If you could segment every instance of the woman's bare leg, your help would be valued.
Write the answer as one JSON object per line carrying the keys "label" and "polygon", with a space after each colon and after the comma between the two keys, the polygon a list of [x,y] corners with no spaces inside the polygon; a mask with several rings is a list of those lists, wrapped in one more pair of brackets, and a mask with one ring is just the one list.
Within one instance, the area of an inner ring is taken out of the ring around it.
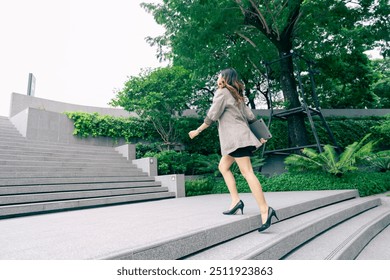
{"label": "woman's bare leg", "polygon": [[237,189],[236,184],[235,178],[230,169],[231,166],[234,162],[234,158],[228,155],[226,155],[221,158],[218,168],[222,175],[230,193],[231,197],[231,204],[229,209],[232,209],[240,200]]}
{"label": "woman's bare leg", "polygon": [[261,215],[263,224],[266,222],[268,215],[268,205],[265,199],[260,182],[253,172],[253,168],[250,159],[250,157],[243,157],[239,158],[234,158],[237,163],[240,169],[241,173],[246,180],[250,188],[252,193],[254,196],[260,210]]}

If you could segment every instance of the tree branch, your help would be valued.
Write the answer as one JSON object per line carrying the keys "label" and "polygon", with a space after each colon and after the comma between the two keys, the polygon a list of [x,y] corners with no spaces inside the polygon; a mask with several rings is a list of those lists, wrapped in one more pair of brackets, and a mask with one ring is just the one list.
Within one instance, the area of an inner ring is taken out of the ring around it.
{"label": "tree branch", "polygon": [[238,35],[244,39],[248,42],[255,48],[257,48],[257,45],[251,40],[247,37],[241,33],[240,32],[236,32],[237,36]]}

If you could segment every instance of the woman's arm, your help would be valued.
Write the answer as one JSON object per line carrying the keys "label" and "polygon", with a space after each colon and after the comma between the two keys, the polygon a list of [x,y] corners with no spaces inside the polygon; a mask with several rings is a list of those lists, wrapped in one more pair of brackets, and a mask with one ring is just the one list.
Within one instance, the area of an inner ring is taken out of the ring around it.
{"label": "woman's arm", "polygon": [[200,127],[195,130],[190,131],[189,133],[189,137],[192,139],[199,135],[201,132],[209,127],[209,125],[205,123],[203,123]]}

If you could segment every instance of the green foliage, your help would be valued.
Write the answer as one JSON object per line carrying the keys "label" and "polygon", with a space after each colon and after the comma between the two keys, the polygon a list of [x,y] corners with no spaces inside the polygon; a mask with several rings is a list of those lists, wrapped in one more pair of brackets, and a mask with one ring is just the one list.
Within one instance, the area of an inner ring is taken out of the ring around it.
{"label": "green foliage", "polygon": [[74,129],[73,134],[82,137],[97,137],[99,136],[110,137],[116,140],[123,137],[128,143],[132,140],[141,138],[145,140],[156,138],[156,135],[146,123],[136,118],[128,117],[130,118],[119,117],[115,117],[107,115],[100,115],[97,113],[69,112],[64,113],[72,120],[74,121]]}
{"label": "green foliage", "polygon": [[386,120],[380,125],[374,127],[375,130],[381,134],[385,136],[386,135],[390,135],[390,115],[387,115],[386,118]]}
{"label": "green foliage", "polygon": [[[137,158],[141,158],[148,151],[158,152],[164,149],[163,143],[158,143],[160,137],[150,123],[144,120],[136,118],[118,118],[110,116],[101,116],[96,113],[92,114],[76,112],[66,113],[68,117],[74,121],[74,134],[83,137],[93,137],[100,136],[111,137],[115,139],[123,137],[128,142],[136,143],[140,141],[150,141],[154,144],[137,144]],[[340,117],[334,118],[328,117],[327,121],[333,132],[339,145],[344,148],[349,144],[369,133],[372,133],[372,139],[376,141],[381,139],[381,149],[389,149],[390,137],[390,114],[387,118],[379,117],[351,118]],[[177,141],[183,144],[187,152],[191,154],[198,153],[203,155],[216,154],[220,153],[220,149],[218,137],[217,126],[213,125],[192,140],[188,136],[188,132],[193,128],[197,127],[203,122],[203,118],[185,117],[177,119],[176,126]],[[274,120],[271,127],[273,138],[267,142],[267,149],[270,150],[288,147],[287,126],[286,121]],[[320,120],[315,120],[317,130],[321,143],[330,143],[330,140]],[[312,135],[309,142],[314,144],[314,138]]]}
{"label": "green foliage", "polygon": [[148,152],[143,156],[148,157],[156,157],[158,162],[158,175],[177,174],[181,174],[185,173],[188,164],[188,160],[191,156],[186,152],[178,152],[170,150],[167,150],[156,153]]}
{"label": "green foliage", "polygon": [[193,139],[189,139],[188,132],[200,126],[203,122],[203,118],[183,117],[178,120],[177,131],[177,137],[178,141],[184,145],[186,150],[190,153],[197,153],[205,155],[211,154],[215,154],[220,153],[220,148],[218,136],[217,125],[212,125],[207,129],[203,131],[199,136]]}
{"label": "green foliage", "polygon": [[385,172],[390,171],[390,150],[385,150],[387,151],[381,151],[368,156],[363,159],[366,161],[367,161],[368,165],[372,166],[381,172]]}
{"label": "green foliage", "polygon": [[158,172],[160,175],[171,174],[201,175],[208,175],[219,176],[218,163],[221,157],[217,154],[203,155],[195,153],[191,154],[186,151],[177,152],[172,150],[168,150],[158,151],[150,151],[145,153],[142,157],[156,157],[158,161]]}
{"label": "green foliage", "polygon": [[[268,178],[260,174],[256,174],[265,192],[292,191],[306,191],[329,190],[357,189],[360,196],[367,196],[390,191],[390,172],[367,172],[355,171],[346,174],[342,177],[336,177],[330,174],[319,172],[286,173]],[[192,182],[190,187],[186,181],[186,188],[190,188],[191,192],[196,193],[196,195],[211,194],[228,193],[227,187],[222,179],[207,177],[208,178]],[[246,181],[241,175],[236,176],[237,188],[240,193],[249,193],[250,190]]]}
{"label": "green foliage", "polygon": [[309,148],[302,149],[304,156],[295,154],[290,156],[285,159],[286,168],[292,172],[298,172],[312,170],[321,170],[337,176],[341,176],[347,172],[353,171],[358,169],[357,165],[357,161],[371,155],[375,141],[365,142],[370,137],[370,133],[359,142],[355,142],[352,144],[347,146],[345,150],[342,154],[338,155],[333,146],[327,145],[324,146],[324,151],[321,153]]}
{"label": "green foliage", "polygon": [[189,180],[185,182],[185,192],[187,197],[192,196],[203,195],[212,193],[215,180],[214,178],[206,177],[206,178],[195,180]]}
{"label": "green foliage", "polygon": [[374,70],[363,52],[379,45],[383,54],[388,54],[389,6],[387,1],[378,0],[356,1],[352,4],[348,1],[306,0],[239,1],[225,0],[184,1],[180,0],[171,0],[156,4],[143,4],[144,8],[153,15],[157,23],[165,27],[166,33],[155,38],[147,38],[150,44],[158,47],[158,54],[161,59],[169,59],[176,65],[180,65],[191,71],[196,79],[208,81],[222,68],[233,67],[238,70],[246,84],[246,93],[250,101],[256,97],[262,97],[262,93],[264,68],[260,61],[270,61],[278,57],[282,52],[287,53],[293,49],[318,62],[316,67],[321,74],[315,76],[322,108],[335,108],[348,107],[359,108],[381,106],[384,97],[377,93],[386,88],[382,82],[375,87],[371,86],[376,82]]}
{"label": "green foliage", "polygon": [[[235,174],[236,183],[237,189],[239,193],[246,193],[250,192],[250,189],[246,181],[242,175]],[[229,193],[229,191],[223,179],[216,179],[213,188],[212,193],[214,194],[225,193]],[[257,175],[257,176],[262,177],[262,175],[258,174]]]}
{"label": "green foliage", "polygon": [[176,143],[176,134],[177,120],[176,116],[181,114],[183,110],[188,108],[191,97],[193,93],[193,86],[191,81],[190,72],[183,68],[184,67],[172,67],[160,68],[155,70],[142,73],[137,77],[131,77],[125,84],[124,88],[118,92],[116,97],[109,103],[114,106],[121,106],[127,111],[137,113],[141,119],[152,124],[156,131],[167,145]]}
{"label": "green foliage", "polygon": [[372,86],[372,90],[378,99],[378,104],[377,108],[390,108],[390,57],[386,57],[383,59],[378,59],[371,61],[371,65],[375,74],[375,82]]}
{"label": "green foliage", "polygon": [[385,192],[390,190],[390,172],[383,173],[373,172],[365,172],[355,171],[353,172],[347,173],[342,177],[336,177],[328,173],[305,172],[294,174],[290,173],[286,173],[276,176],[270,178],[264,183],[263,187],[265,191],[298,191],[321,190],[357,189],[360,196],[366,196]]}

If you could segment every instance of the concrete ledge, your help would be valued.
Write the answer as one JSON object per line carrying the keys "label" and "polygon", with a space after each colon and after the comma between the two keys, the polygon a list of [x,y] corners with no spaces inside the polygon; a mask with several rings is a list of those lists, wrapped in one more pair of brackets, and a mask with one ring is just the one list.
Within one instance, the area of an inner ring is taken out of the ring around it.
{"label": "concrete ledge", "polygon": [[135,144],[124,144],[126,145],[119,146],[115,148],[116,151],[123,156],[128,160],[131,161],[136,159],[136,151]]}
{"label": "concrete ledge", "polygon": [[162,183],[162,187],[167,187],[169,191],[169,192],[173,192],[176,194],[176,198],[185,197],[185,179],[184,174],[175,174],[171,175],[155,176],[155,180]]}
{"label": "concrete ledge", "polygon": [[41,110],[33,108],[27,108],[10,118],[11,122],[15,125],[17,129],[22,135],[28,139],[43,141],[56,142],[70,144],[92,145],[99,146],[105,146],[112,147],[125,144],[125,140],[123,139],[114,140],[108,137],[93,137],[83,138],[73,135],[74,126],[73,121],[69,119],[66,115],[61,113]]}
{"label": "concrete ledge", "polygon": [[132,160],[133,165],[134,164],[140,169],[144,172],[148,174],[148,176],[153,177],[158,175],[157,164],[157,158],[151,157],[147,157],[149,158],[144,158],[140,159]]}
{"label": "concrete ledge", "polygon": [[24,110],[15,115],[14,117],[10,118],[10,120],[12,123],[16,128],[20,134],[24,137],[26,137],[27,133],[28,125],[28,115],[29,113],[28,108]]}
{"label": "concrete ledge", "polygon": [[135,116],[135,114],[131,114],[123,109],[107,108],[79,105],[56,101],[35,97],[17,93],[12,93],[11,98],[10,113],[10,117],[14,116],[20,112],[28,108],[33,108],[38,109],[44,111],[49,111],[53,112],[62,113],[68,111],[78,111],[92,113],[96,112],[102,115],[108,115],[120,117],[127,117],[131,115]]}

